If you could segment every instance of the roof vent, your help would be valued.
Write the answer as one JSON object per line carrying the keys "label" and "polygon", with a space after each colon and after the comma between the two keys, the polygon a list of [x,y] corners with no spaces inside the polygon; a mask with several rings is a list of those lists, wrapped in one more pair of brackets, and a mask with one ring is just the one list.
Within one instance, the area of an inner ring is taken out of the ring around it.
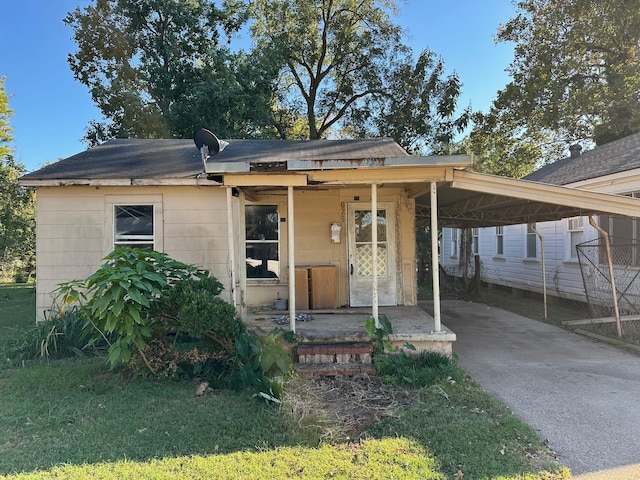
{"label": "roof vent", "polygon": [[570,153],[570,157],[572,158],[576,158],[580,156],[581,154],[582,146],[579,144],[574,144],[569,147]]}

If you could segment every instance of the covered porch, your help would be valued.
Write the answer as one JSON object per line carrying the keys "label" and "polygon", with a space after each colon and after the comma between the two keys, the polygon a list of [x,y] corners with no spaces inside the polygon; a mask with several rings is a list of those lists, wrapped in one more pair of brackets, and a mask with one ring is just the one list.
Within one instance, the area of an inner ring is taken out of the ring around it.
{"label": "covered porch", "polygon": [[[372,307],[360,307],[358,308],[344,308],[333,310],[308,310],[297,313],[296,332],[299,343],[328,344],[370,342],[370,337],[365,328],[365,322],[373,316]],[[401,306],[379,307],[379,316],[386,316],[392,324],[393,332],[388,338],[394,348],[403,349],[406,342],[413,345],[417,351],[435,351],[448,355],[452,354],[452,344],[456,339],[456,334],[442,324],[437,332],[434,318],[422,308],[417,306]],[[279,326],[289,329],[289,312],[272,309],[249,309],[244,319],[245,323],[251,328],[268,332]]]}

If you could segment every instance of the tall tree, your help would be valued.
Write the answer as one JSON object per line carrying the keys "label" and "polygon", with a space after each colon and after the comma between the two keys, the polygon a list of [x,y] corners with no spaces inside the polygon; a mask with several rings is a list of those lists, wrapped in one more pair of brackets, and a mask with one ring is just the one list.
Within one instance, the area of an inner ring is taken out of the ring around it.
{"label": "tall tree", "polygon": [[443,79],[443,64],[429,51],[423,52],[414,64],[412,50],[402,43],[402,29],[390,19],[397,9],[393,0],[253,0],[252,5],[252,35],[256,50],[266,52],[274,65],[281,66],[277,118],[292,123],[277,125],[281,136],[285,137],[301,118],[305,119],[308,139],[324,138],[329,134],[347,136],[390,135],[406,148],[420,150],[435,139],[452,138],[451,130],[462,127],[464,121],[453,118],[460,85],[455,75]]}
{"label": "tall tree", "polygon": [[0,80],[0,159],[4,159],[11,151],[11,149],[7,143],[12,141],[13,139],[12,135],[13,131],[10,125],[10,119],[13,114],[13,110],[9,108],[7,95],[4,83],[6,81],[6,77],[2,77]]}
{"label": "tall tree", "polygon": [[517,3],[518,14],[499,29],[496,40],[515,42],[515,58],[509,70],[514,80],[500,93],[496,104],[531,129],[555,131],[565,143],[583,139],[591,139],[600,144],[640,131],[640,4],[635,0],[522,0]]}
{"label": "tall tree", "polygon": [[6,78],[0,78],[0,276],[4,279],[11,275],[26,277],[31,273],[34,267],[35,253],[35,194],[33,190],[22,187],[18,184],[18,178],[25,173],[25,166],[15,161],[12,155],[13,151],[8,144],[13,140],[10,119],[14,112],[9,107],[4,82]]}
{"label": "tall tree", "polygon": [[244,4],[241,0],[225,0],[220,8],[211,1],[137,0],[95,0],[84,9],[77,8],[65,17],[65,23],[72,28],[79,49],[69,56],[69,63],[77,80],[88,86],[93,100],[107,121],[93,121],[89,127],[86,138],[94,144],[108,137],[157,137],[164,138],[188,136],[197,128],[205,126],[224,136],[244,135],[247,131],[261,135],[264,119],[258,117],[269,113],[272,99],[271,82],[263,72],[253,72],[250,60],[244,55],[231,53],[226,47],[220,46],[220,38],[238,31],[246,19]]}
{"label": "tall tree", "polygon": [[524,128],[506,112],[492,107],[489,113],[476,112],[472,116],[473,128],[463,142],[465,150],[474,156],[473,168],[477,171],[490,174],[515,178],[520,178],[532,172],[543,164],[546,159],[559,159],[563,153],[563,149],[561,145],[554,141],[554,136],[552,132]]}

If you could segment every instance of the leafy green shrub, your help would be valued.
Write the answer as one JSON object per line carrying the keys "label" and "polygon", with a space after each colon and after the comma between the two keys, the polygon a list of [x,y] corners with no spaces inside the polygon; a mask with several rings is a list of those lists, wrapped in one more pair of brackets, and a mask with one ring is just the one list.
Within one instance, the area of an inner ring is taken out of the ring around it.
{"label": "leafy green shrub", "polygon": [[255,332],[247,331],[239,335],[234,342],[236,351],[231,363],[228,378],[228,384],[232,389],[252,388],[256,391],[255,395],[267,401],[278,402],[282,392],[283,379],[290,375],[292,364],[292,353],[289,338],[281,329],[276,329],[264,338],[260,338]]}
{"label": "leafy green shrub", "polygon": [[383,315],[378,318],[379,327],[376,326],[376,322],[374,318],[367,319],[365,323],[365,331],[371,336],[374,347],[374,351],[378,353],[387,352],[393,352],[392,346],[388,339],[388,336],[393,333],[392,325],[388,318]]}
{"label": "leafy green shrub", "polygon": [[463,371],[453,363],[449,357],[438,352],[422,352],[416,356],[409,355],[403,351],[390,355],[376,355],[374,365],[381,379],[388,383],[396,385],[407,385],[415,387],[431,386],[444,379],[459,381],[464,377]]}
{"label": "leafy green shrub", "polygon": [[157,306],[155,314],[163,327],[162,335],[171,330],[177,335],[184,334],[193,337],[204,338],[207,344],[207,350],[220,355],[231,355],[235,352],[233,340],[245,330],[245,326],[237,317],[235,308],[218,296],[222,290],[222,285],[215,277],[209,276],[198,279],[187,279],[179,282],[164,290],[162,299]]}
{"label": "leafy green shrub", "polygon": [[65,283],[59,286],[57,294],[64,306],[78,301],[84,305],[90,325],[88,332],[90,343],[104,339],[108,344],[107,361],[112,367],[130,361],[132,348],[136,348],[144,360],[144,350],[147,342],[152,336],[151,320],[149,312],[160,299],[165,288],[183,280],[195,277],[203,278],[208,274],[194,266],[179,262],[162,253],[141,249],[118,247],[103,259],[107,261],[93,274],[84,280]]}
{"label": "leafy green shrub", "polygon": [[262,339],[253,332],[248,332],[245,326],[237,317],[235,308],[219,297],[224,286],[207,272],[171,259],[165,254],[145,250],[120,247],[106,257],[106,262],[92,275],[81,281],[74,281],[59,285],[58,296],[63,305],[79,303],[78,311],[82,313],[82,331],[87,334],[89,346],[101,340],[107,343],[107,361],[113,367],[120,364],[127,364],[135,371],[147,371],[156,376],[174,377],[199,375],[208,377],[211,385],[237,388],[254,387],[260,397],[275,401],[281,392],[281,382],[277,379],[289,373],[291,366],[291,350],[281,332],[274,332]]}

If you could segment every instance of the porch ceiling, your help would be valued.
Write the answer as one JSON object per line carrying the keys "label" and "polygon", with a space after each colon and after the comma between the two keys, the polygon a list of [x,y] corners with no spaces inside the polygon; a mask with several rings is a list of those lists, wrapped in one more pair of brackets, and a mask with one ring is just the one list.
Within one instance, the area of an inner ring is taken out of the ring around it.
{"label": "porch ceiling", "polygon": [[[438,183],[438,221],[441,226],[458,228],[481,227],[539,222],[585,215],[606,214],[614,214],[628,216],[638,216],[640,212],[640,200],[618,195],[612,195],[565,187],[470,172],[463,170],[454,170],[452,180]],[[416,220],[428,220],[430,215],[430,196],[426,194],[416,198]]]}

